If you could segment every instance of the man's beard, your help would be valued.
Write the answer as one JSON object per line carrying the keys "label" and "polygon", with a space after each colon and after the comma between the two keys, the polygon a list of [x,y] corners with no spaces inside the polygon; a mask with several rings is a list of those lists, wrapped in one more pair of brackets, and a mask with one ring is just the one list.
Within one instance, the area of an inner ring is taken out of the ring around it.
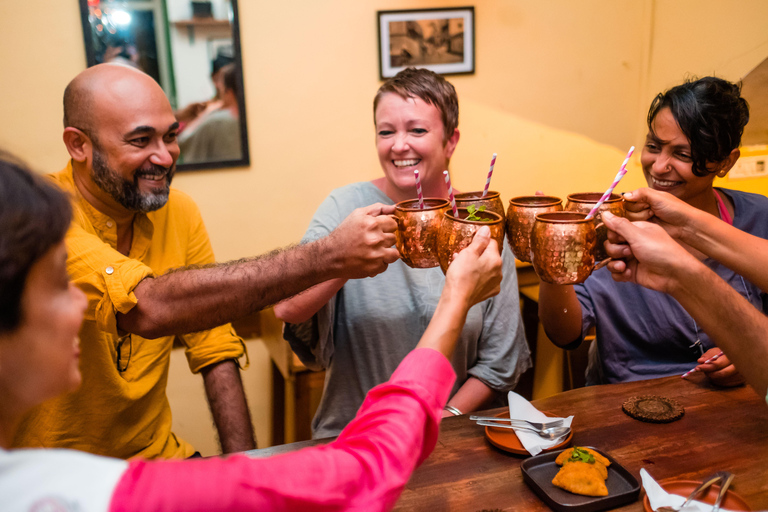
{"label": "man's beard", "polygon": [[[121,176],[115,171],[109,167],[100,149],[93,145],[93,160],[91,176],[95,184],[110,195],[117,202],[129,211],[148,213],[157,210],[165,205],[169,196],[170,183],[175,172],[175,165],[169,168],[151,164],[149,168],[134,170],[133,181],[129,181]],[[164,188],[155,188],[150,192],[142,193],[138,184],[139,178],[143,176],[157,176],[166,174],[166,180]]]}

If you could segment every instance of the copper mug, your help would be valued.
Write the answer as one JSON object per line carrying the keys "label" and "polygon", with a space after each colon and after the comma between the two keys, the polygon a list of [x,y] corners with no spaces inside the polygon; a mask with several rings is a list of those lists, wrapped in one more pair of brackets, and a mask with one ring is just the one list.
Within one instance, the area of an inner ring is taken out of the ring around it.
{"label": "copper mug", "polygon": [[507,239],[517,259],[524,262],[531,262],[531,233],[534,223],[536,214],[563,210],[562,199],[552,196],[520,196],[510,200],[506,218],[506,229]]}
{"label": "copper mug", "polygon": [[[608,228],[601,224],[601,215],[603,211],[608,211],[617,216],[623,217],[625,214],[623,199],[621,195],[613,193],[599,208],[594,218],[594,222],[597,228],[597,239],[596,260],[602,260],[608,257],[604,247],[604,244],[608,236]],[[576,193],[568,195],[565,211],[574,211],[578,212],[589,213],[604,193]]]}
{"label": "copper mug", "polygon": [[486,211],[491,211],[498,214],[504,219],[505,215],[504,206],[500,198],[500,193],[495,191],[488,191],[484,198],[482,190],[476,192],[468,192],[456,194],[455,197],[456,204],[458,208],[466,208],[473,204],[477,207],[486,206]]}
{"label": "copper mug", "polygon": [[470,215],[466,208],[462,208],[458,210],[458,216],[454,216],[450,208],[444,214],[438,237],[438,258],[441,269],[445,274],[456,254],[471,244],[475,232],[482,226],[489,226],[491,233],[491,238],[495,239],[501,255],[504,233],[504,225],[502,217],[494,212],[489,211],[475,212],[475,216],[490,220],[484,221],[470,221],[465,218]]}
{"label": "copper mug", "polygon": [[587,279],[591,273],[609,262],[610,258],[601,261],[596,265],[596,247],[597,243],[596,226],[586,213],[564,211],[558,212],[543,213],[536,216],[531,237],[534,269],[542,281],[560,285],[581,283]]}
{"label": "copper mug", "polygon": [[424,208],[420,208],[418,199],[413,199],[399,202],[395,206],[395,212],[394,216],[398,226],[396,233],[396,246],[404,263],[413,268],[433,268],[439,265],[437,250],[437,240],[444,213],[451,206],[447,200],[439,198],[423,198]]}

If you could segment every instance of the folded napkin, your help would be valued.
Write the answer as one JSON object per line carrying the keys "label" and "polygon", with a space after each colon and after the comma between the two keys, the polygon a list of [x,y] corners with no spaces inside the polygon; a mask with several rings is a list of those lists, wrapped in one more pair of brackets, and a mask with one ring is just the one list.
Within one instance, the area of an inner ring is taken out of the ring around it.
{"label": "folded napkin", "polygon": [[[667,493],[650,475],[643,467],[640,472],[643,487],[649,500],[651,508],[655,511],[660,507],[665,506],[680,507],[686,500],[687,496],[683,497],[673,494]],[[712,510],[713,506],[695,500],[679,512],[708,512]],[[726,509],[721,507],[719,511],[726,512],[730,512]]]}
{"label": "folded napkin", "polygon": [[[538,410],[528,401],[518,394],[510,391],[508,395],[510,418],[538,422],[546,422],[559,419],[563,419],[563,426],[571,426],[573,415],[566,418],[555,418],[547,416]],[[531,455],[538,455],[542,450],[550,448],[562,442],[563,438],[550,441],[543,438],[534,432],[523,429],[514,429],[517,436],[523,446]]]}

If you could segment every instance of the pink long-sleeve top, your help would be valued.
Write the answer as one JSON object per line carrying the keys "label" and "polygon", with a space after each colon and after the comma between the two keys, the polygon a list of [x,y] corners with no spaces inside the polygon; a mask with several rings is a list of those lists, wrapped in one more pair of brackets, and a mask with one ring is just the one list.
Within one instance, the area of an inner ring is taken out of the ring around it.
{"label": "pink long-sleeve top", "polygon": [[332,443],[263,459],[254,459],[244,455],[208,459],[167,461],[133,461],[117,483],[109,509],[115,512],[162,510],[211,511],[272,510],[330,511],[343,510],[389,510],[394,506],[413,470],[427,458],[436,444],[441,414],[455,379],[455,374],[448,360],[436,350],[421,348],[413,351],[401,362],[389,381],[372,389],[354,419]]}

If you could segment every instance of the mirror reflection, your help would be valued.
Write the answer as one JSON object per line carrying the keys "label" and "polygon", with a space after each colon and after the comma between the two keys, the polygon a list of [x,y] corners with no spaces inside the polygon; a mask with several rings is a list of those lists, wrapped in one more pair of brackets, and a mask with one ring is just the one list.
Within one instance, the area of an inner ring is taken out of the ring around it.
{"label": "mirror reflection", "polygon": [[154,78],[165,91],[180,123],[179,141],[181,156],[178,162],[179,170],[249,165],[236,0],[191,1],[187,0],[80,0],[88,65],[109,62],[121,63],[139,68]]}

